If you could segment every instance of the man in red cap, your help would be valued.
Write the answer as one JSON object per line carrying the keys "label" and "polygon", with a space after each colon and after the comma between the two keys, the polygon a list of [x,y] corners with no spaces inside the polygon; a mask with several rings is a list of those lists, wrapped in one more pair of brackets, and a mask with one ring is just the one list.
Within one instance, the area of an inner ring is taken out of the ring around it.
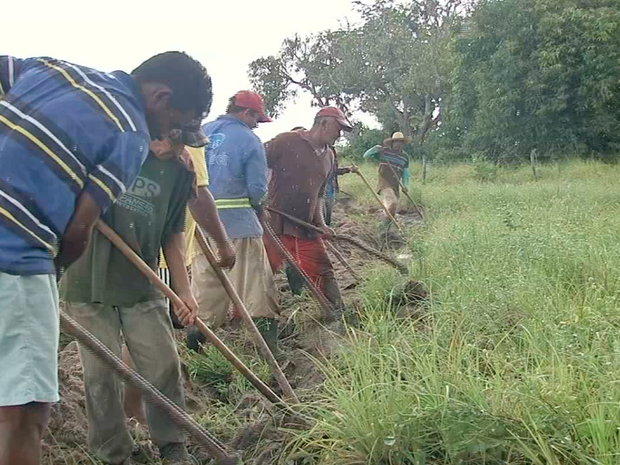
{"label": "man in red cap", "polygon": [[[352,127],[341,110],[334,107],[325,107],[317,113],[312,128],[308,131],[299,130],[280,134],[266,145],[267,164],[272,171],[269,187],[269,204],[278,210],[328,230],[323,214],[326,186],[335,164],[335,158],[332,147],[341,136],[342,131],[351,131]],[[301,268],[320,289],[332,305],[334,312],[324,316],[326,321],[338,320],[342,315],[342,299],[330,260],[323,239],[314,232],[304,228],[277,214],[271,214],[271,224],[275,232]],[[276,246],[267,238],[265,244],[273,272],[281,266],[283,258]]]}
{"label": "man in red cap", "polygon": [[[209,178],[209,189],[214,198],[219,215],[228,236],[232,240],[237,256],[236,262],[229,273],[229,277],[272,350],[277,353],[277,331],[278,293],[262,240],[263,230],[258,218],[262,213],[262,204],[267,192],[267,166],[264,149],[260,140],[252,131],[259,123],[272,121],[266,114],[262,98],[252,91],[240,91],[230,99],[226,114],[203,126],[203,131],[209,138],[205,153]],[[199,305],[198,316],[214,329],[225,322],[231,302],[216,274],[201,252],[194,259],[192,265],[192,290]],[[188,346],[196,351],[205,338],[193,328],[188,331]],[[216,246],[210,237],[211,246]]]}

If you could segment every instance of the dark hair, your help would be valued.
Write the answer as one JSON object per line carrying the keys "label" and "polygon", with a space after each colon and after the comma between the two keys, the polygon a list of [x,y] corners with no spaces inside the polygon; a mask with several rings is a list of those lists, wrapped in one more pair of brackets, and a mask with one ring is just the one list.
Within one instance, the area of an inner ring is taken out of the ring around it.
{"label": "dark hair", "polygon": [[289,131],[292,132],[298,131],[300,130],[304,130],[305,132],[306,128],[302,126],[297,126],[293,128]]}
{"label": "dark hair", "polygon": [[172,93],[170,99],[170,106],[181,111],[196,110],[199,119],[209,113],[213,98],[211,78],[202,64],[183,52],[171,51],[155,55],[144,62],[131,73],[140,82],[151,82],[162,83],[169,87]]}
{"label": "dark hair", "polygon": [[249,110],[253,115],[258,113],[257,112],[251,109],[246,108],[235,105],[234,100],[235,102],[235,96],[232,96],[229,100],[229,102],[226,111],[227,114],[231,114],[245,112],[243,111]]}

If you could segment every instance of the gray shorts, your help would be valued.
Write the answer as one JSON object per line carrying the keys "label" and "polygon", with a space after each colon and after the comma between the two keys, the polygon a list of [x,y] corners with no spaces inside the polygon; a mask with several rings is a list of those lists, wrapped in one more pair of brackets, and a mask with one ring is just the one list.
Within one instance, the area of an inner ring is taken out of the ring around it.
{"label": "gray shorts", "polygon": [[55,277],[49,274],[28,276],[12,275],[0,272],[0,406],[16,406],[34,402],[48,403],[59,401],[57,356],[59,333],[58,295]]}

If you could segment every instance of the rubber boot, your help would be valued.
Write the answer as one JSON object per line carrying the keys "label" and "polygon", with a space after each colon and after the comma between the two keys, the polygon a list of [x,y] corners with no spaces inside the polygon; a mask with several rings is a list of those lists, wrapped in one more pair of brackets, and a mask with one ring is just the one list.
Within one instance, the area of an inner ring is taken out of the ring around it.
{"label": "rubber boot", "polygon": [[198,353],[202,353],[201,345],[206,344],[206,336],[199,332],[195,325],[187,328],[187,347],[191,350]]}
{"label": "rubber boot", "polygon": [[301,295],[304,287],[304,282],[302,276],[290,265],[286,267],[286,275],[289,287],[293,295]]}
{"label": "rubber boot", "polygon": [[193,457],[189,454],[185,444],[181,443],[172,443],[159,447],[160,457],[162,460],[162,464],[167,465],[192,465],[200,463]]}
{"label": "rubber boot", "polygon": [[269,348],[273,354],[277,358],[280,354],[277,343],[278,331],[278,324],[276,319],[272,318],[258,317],[253,319],[260,333],[263,337]]}
{"label": "rubber boot", "polygon": [[336,321],[341,319],[344,311],[344,306],[337,281],[333,273],[322,276],[322,292],[330,303],[333,309],[328,315],[325,315],[325,322],[331,322]]}
{"label": "rubber boot", "polygon": [[379,229],[381,235],[388,235],[390,232],[391,227],[393,223],[392,224],[392,220],[388,218],[385,218],[381,221]]}

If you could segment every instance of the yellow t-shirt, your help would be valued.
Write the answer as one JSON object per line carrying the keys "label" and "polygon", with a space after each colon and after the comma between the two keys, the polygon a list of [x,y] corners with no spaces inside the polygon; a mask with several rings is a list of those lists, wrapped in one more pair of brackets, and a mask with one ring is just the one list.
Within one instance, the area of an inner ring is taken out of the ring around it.
{"label": "yellow t-shirt", "polygon": [[[197,187],[205,187],[209,185],[209,180],[205,157],[205,147],[199,148],[186,147],[191,156],[196,178]],[[195,244],[195,239],[196,223],[188,208],[186,211],[185,234],[185,262],[186,266],[190,266],[193,260],[198,253]],[[160,259],[160,268],[167,268],[162,251]]]}

